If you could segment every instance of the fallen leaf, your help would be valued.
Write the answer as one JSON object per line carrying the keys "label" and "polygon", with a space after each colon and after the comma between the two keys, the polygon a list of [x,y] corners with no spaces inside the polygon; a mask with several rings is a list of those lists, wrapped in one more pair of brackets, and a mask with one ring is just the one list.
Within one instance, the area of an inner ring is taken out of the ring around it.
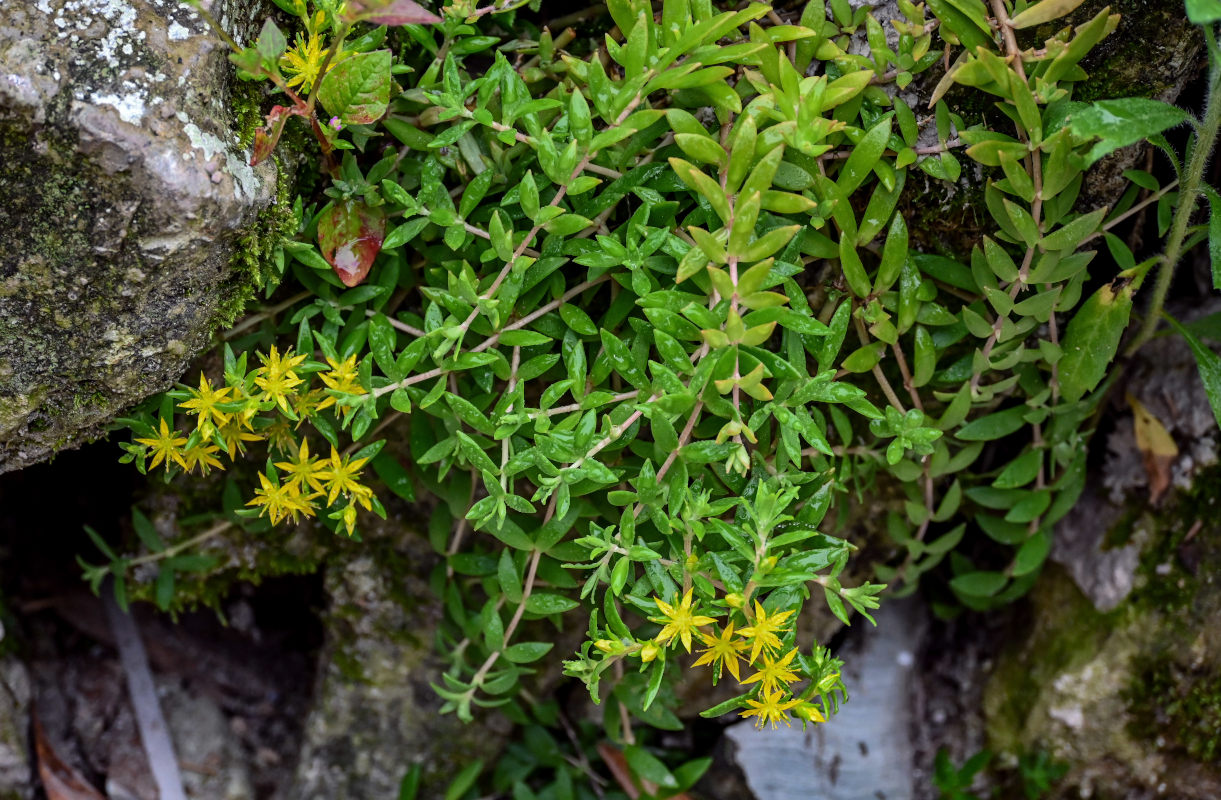
{"label": "fallen leaf", "polygon": [[48,800],[106,800],[105,796],[96,789],[77,771],[61,759],[47,738],[37,713],[32,711],[35,748],[39,774]]}
{"label": "fallen leaf", "polygon": [[[624,792],[632,800],[637,800],[640,796],[641,787],[647,795],[654,796],[658,790],[657,785],[642,778],[639,779],[640,787],[633,778],[632,772],[622,751],[606,742],[602,742],[597,745],[598,752],[614,778]],[[672,800],[690,800],[690,796],[685,792],[670,796]]]}
{"label": "fallen leaf", "polygon": [[319,218],[317,229],[319,244],[323,255],[345,286],[353,287],[364,281],[377,255],[380,251],[385,237],[385,212],[380,208],[373,208],[351,200],[338,202],[324,212]]}
{"label": "fallen leaf", "polygon": [[1171,466],[1179,453],[1176,443],[1163,424],[1138,400],[1129,393],[1126,399],[1133,411],[1135,438],[1138,449],[1140,450],[1149,482],[1151,505],[1158,505],[1171,484]]}
{"label": "fallen leaf", "polygon": [[[637,800],[640,792],[632,778],[631,771],[622,752],[608,743],[602,742],[597,745],[598,752],[607,766],[612,776],[631,800]],[[644,780],[645,791],[651,794],[657,790],[655,786]]]}

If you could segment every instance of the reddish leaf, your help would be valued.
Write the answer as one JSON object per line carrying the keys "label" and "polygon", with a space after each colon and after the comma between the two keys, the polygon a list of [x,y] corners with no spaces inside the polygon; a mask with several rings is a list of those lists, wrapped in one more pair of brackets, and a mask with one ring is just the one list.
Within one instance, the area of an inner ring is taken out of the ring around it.
{"label": "reddish leaf", "polygon": [[34,712],[33,719],[34,742],[39,774],[48,800],[105,800],[104,796],[99,792],[77,771],[62,760],[46,737],[38,716]]}
{"label": "reddish leaf", "polygon": [[255,131],[253,150],[250,166],[256,166],[270,156],[281,136],[288,118],[295,115],[304,116],[304,108],[290,107],[275,105],[266,118],[266,125]]}
{"label": "reddish leaf", "polygon": [[349,0],[343,17],[350,22],[364,21],[393,26],[412,24],[436,24],[442,22],[440,18],[412,0]]}
{"label": "reddish leaf", "polygon": [[344,201],[335,204],[321,215],[318,222],[318,240],[323,254],[345,286],[352,287],[363,282],[381,248],[385,235],[385,214],[381,208],[371,208],[359,202]]}

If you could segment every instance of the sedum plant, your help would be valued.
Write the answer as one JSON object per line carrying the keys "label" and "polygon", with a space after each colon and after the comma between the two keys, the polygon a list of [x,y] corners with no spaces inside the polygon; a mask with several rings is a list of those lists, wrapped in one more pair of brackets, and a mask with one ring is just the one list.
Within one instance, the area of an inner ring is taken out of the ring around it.
{"label": "sedum plant", "polygon": [[[1184,121],[1185,113],[1150,100],[1073,103],[1083,57],[1117,25],[1110,9],[1064,21],[1074,1],[898,0],[901,17],[885,24],[843,0],[810,3],[789,19],[758,3],[730,11],[700,0],[610,0],[610,32],[593,42],[535,27],[519,2],[454,2],[436,17],[408,0],[276,0],[302,30],[291,41],[273,22],[233,59],[245,77],[270,83],[278,101],[255,138],[254,159],[273,157],[280,137],[297,124],[315,147],[323,181],[294,205],[298,235],[282,243],[283,280],[301,291],[255,315],[226,343],[223,374],[177,389],[133,414],[126,461],[172,474],[248,460],[261,467],[242,501],[227,501],[220,526],[183,541],[199,549],[223,526],[263,527],[310,517],[338,532],[357,536],[363,510],[382,512],[371,479],[411,503],[421,490],[436,499],[427,534],[442,560],[434,583],[447,612],[437,645],[449,664],[436,690],[464,720],[483,705],[522,716],[516,693],[552,647],[539,620],[587,632],[563,669],[586,684],[613,738],[633,744],[632,722],[678,728],[674,682],[686,671],[738,686],[706,715],[732,712],[765,724],[824,722],[847,696],[838,661],[819,643],[799,638],[796,621],[811,602],[847,622],[876,608],[882,583],[847,579],[854,508],[882,518],[899,556],[873,566],[872,575],[903,593],[936,568],[962,605],[982,609],[1013,600],[1031,587],[1050,549],[1052,528],[1083,488],[1085,443],[1137,289],[1155,262],[1139,263],[1112,230],[1151,203],[1176,220],[1172,188],[1133,170],[1134,188],[1112,207],[1080,208],[1083,174],[1100,156]],[[915,173],[957,183],[978,166],[988,231],[967,253],[917,251],[907,217]],[[964,118],[948,100],[967,92],[990,99],[986,119]],[[109,549],[89,576],[127,578],[130,563]],[[162,546],[170,589],[181,548]],[[926,85],[929,107],[912,105],[911,85]]]}

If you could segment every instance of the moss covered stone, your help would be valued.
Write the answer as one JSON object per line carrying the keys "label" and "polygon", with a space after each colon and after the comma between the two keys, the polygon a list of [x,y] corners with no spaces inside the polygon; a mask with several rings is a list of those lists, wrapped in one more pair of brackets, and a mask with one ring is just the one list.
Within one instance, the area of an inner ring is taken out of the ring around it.
{"label": "moss covered stone", "polygon": [[[1133,593],[1114,611],[1100,614],[1060,567],[1049,568],[1031,594],[1026,609],[1028,624],[998,659],[984,698],[990,744],[1009,755],[1041,750],[1072,764],[1064,792],[1090,792],[1096,797],[1129,797],[1142,792],[1182,798],[1221,797],[1221,582],[1221,527],[1214,512],[1221,469],[1214,466],[1198,474],[1194,486],[1160,511],[1141,517],[1146,534]],[[1131,515],[1121,515],[1119,525],[1128,524]]]}
{"label": "moss covered stone", "polygon": [[[250,168],[233,129],[229,90],[231,71],[223,49],[189,8],[175,0],[38,0],[0,4],[0,185],[0,389],[0,471],[19,468],[97,434],[119,410],[169,385],[207,342],[216,324],[236,317],[252,283],[247,265],[235,252],[261,257],[283,226],[281,213],[259,214],[275,198],[275,167]],[[261,16],[258,2],[230,0],[213,9],[241,40],[251,35]]]}
{"label": "moss covered stone", "polygon": [[328,607],[324,614],[326,641],[320,658],[313,707],[306,722],[303,747],[291,796],[303,800],[355,800],[396,796],[400,780],[413,763],[423,765],[423,798],[441,798],[450,779],[462,768],[476,759],[488,760],[497,753],[511,730],[503,717],[490,717],[465,725],[453,715],[439,714],[442,701],[429,684],[440,684],[442,665],[432,648],[442,611],[438,597],[430,590],[428,577],[438,558],[412,524],[394,519],[361,527],[366,541],[352,548],[339,547],[325,568]]}

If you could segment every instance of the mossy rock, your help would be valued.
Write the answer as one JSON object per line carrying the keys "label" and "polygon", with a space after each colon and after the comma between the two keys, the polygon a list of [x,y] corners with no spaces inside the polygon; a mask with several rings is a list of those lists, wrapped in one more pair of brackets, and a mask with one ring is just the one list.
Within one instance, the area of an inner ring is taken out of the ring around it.
{"label": "mossy rock", "polygon": [[1148,516],[1146,529],[1153,532],[1143,550],[1135,591],[1114,612],[1099,613],[1061,568],[1050,567],[1030,595],[1026,608],[1028,623],[999,658],[986,690],[985,705],[990,746],[1010,755],[1043,751],[1072,766],[1057,796],[1215,798],[1221,795],[1221,592],[1221,528],[1214,511],[1221,486],[1221,468],[1212,467],[1198,475],[1194,488],[1162,511]]}
{"label": "mossy rock", "polygon": [[[86,4],[58,0],[0,3],[0,190],[0,390],[0,472],[23,467],[98,435],[118,411],[171,384],[220,323],[234,319],[253,279],[243,250],[265,255],[269,231],[281,228],[283,213],[265,211],[277,196],[275,165],[251,168],[237,132],[251,114],[234,115],[230,87],[233,72],[223,47],[191,9],[175,0],[109,0]],[[264,12],[260,2],[229,0],[212,9],[243,40],[255,32]]]}
{"label": "mossy rock", "polygon": [[[1081,63],[1089,77],[1074,86],[1073,100],[1086,101],[1123,97],[1150,97],[1172,103],[1204,66],[1203,35],[1186,18],[1181,0],[1088,0],[1063,19],[1019,33],[1022,47],[1039,47],[1067,23],[1082,24],[1107,7],[1121,16],[1117,30],[1104,40]],[[952,184],[930,178],[919,171],[912,171],[908,180],[921,182],[920,190],[909,195],[918,199],[903,208],[914,242],[922,249],[964,259],[984,234],[996,229],[983,203],[983,175],[959,149],[956,153],[963,168],[960,180]],[[1134,167],[1144,148],[1137,144],[1100,161],[1091,171],[1082,192],[1082,206],[1089,208],[1115,204],[1128,184],[1122,173]],[[986,120],[990,125],[1005,126],[1007,121],[984,94],[957,86],[946,95],[946,103],[970,125]],[[928,96],[944,72],[935,66],[916,85],[917,95]]]}
{"label": "mossy rock", "polygon": [[423,798],[440,798],[454,775],[476,759],[493,760],[511,731],[510,722],[495,714],[466,725],[453,714],[440,714],[442,701],[429,684],[441,684],[442,663],[434,653],[434,639],[442,614],[441,601],[429,587],[429,574],[438,559],[414,521],[394,518],[362,527],[363,542],[333,554],[324,571],[328,606],[323,615],[326,638],[320,657],[313,707],[304,725],[304,742],[290,796],[302,800],[357,800],[397,796],[400,781],[413,764],[423,765]]}

